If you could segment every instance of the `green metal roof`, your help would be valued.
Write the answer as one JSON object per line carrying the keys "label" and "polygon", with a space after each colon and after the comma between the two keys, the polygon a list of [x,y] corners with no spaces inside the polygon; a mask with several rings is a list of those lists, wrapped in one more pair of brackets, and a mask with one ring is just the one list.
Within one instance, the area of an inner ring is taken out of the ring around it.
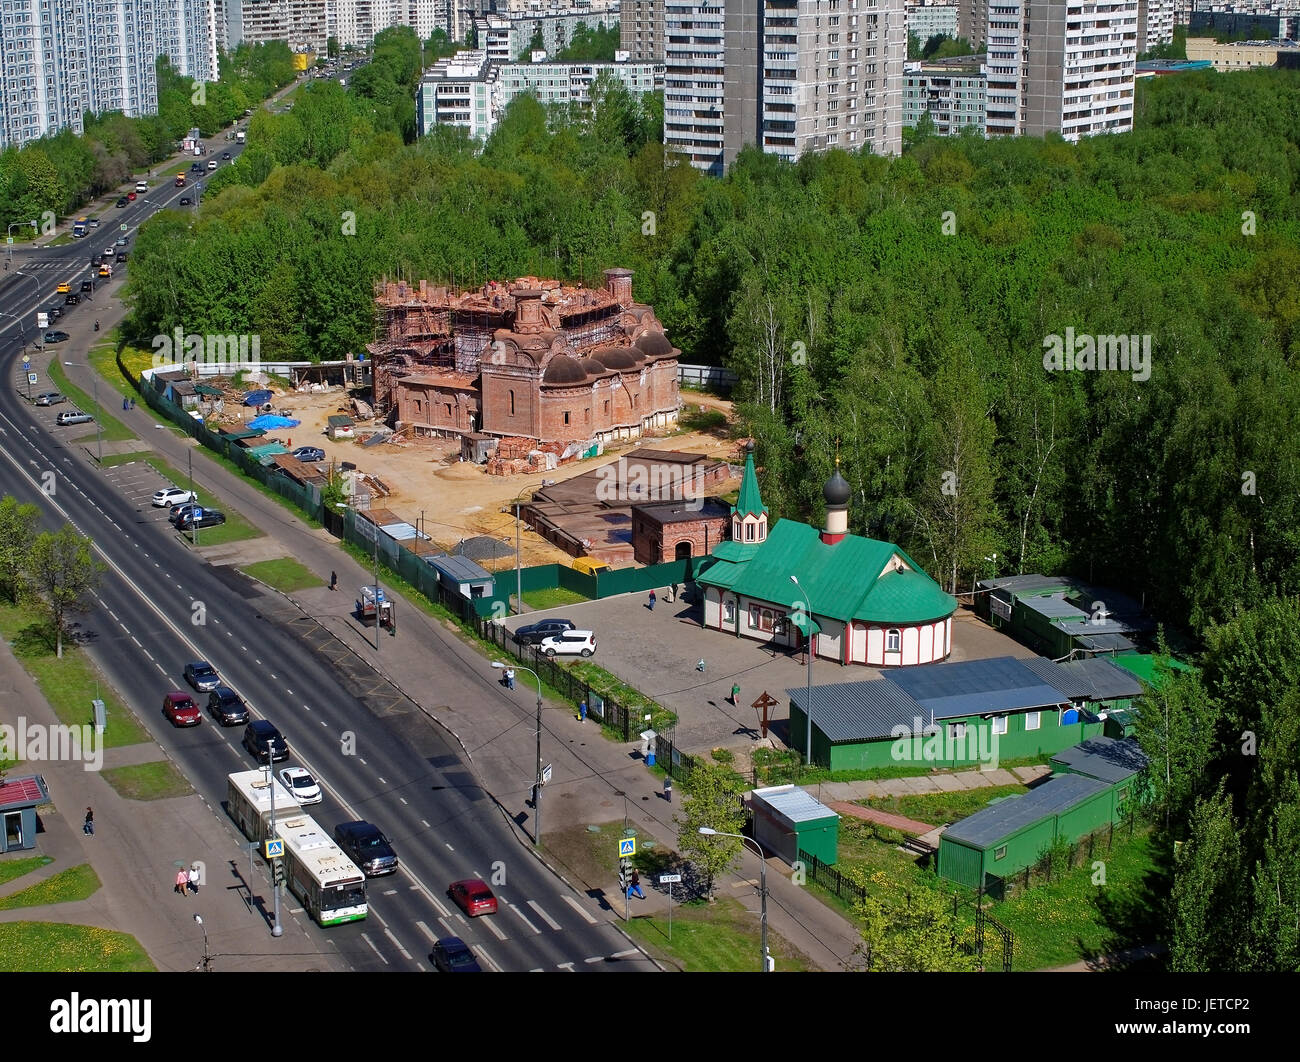
{"label": "green metal roof", "polygon": [[[1148,654],[1146,655],[1125,655],[1112,658],[1109,662],[1115,666],[1126,669],[1147,685],[1158,689],[1163,681],[1158,675],[1156,665],[1161,658],[1156,655]],[[1196,669],[1172,657],[1165,657],[1164,659],[1173,671],[1195,671]]]}
{"label": "green metal roof", "polygon": [[722,560],[739,563],[751,560],[762,546],[761,542],[743,543],[728,539],[722,542],[713,550],[712,555]]}
{"label": "green metal roof", "polygon": [[767,508],[762,502],[753,461],[753,451],[749,450],[747,454],[742,483],[733,513],[741,515],[758,515],[767,513]]}
{"label": "green metal roof", "polygon": [[721,589],[729,589],[734,581],[743,573],[743,566],[736,564],[724,559],[715,559],[708,567],[697,573],[696,581],[703,584],[717,587]]}
{"label": "green metal roof", "polygon": [[[821,542],[819,530],[795,521],[777,520],[750,561],[729,566],[740,570],[738,575],[714,565],[697,577],[701,583],[729,588],[735,593],[789,607],[805,600],[808,612],[845,621],[908,623],[934,620],[951,615],[958,605],[896,545],[849,534],[832,546]],[[912,567],[911,571],[893,571],[881,574],[895,554]],[[798,576],[798,587],[789,577]]]}

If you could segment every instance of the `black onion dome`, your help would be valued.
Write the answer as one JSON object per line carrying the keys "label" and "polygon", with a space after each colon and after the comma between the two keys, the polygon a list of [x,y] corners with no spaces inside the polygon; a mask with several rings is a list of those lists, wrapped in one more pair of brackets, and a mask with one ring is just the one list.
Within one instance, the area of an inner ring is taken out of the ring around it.
{"label": "black onion dome", "polygon": [[851,494],[851,485],[842,477],[837,466],[833,475],[826,483],[823,492],[825,501],[828,506],[837,508],[846,506]]}

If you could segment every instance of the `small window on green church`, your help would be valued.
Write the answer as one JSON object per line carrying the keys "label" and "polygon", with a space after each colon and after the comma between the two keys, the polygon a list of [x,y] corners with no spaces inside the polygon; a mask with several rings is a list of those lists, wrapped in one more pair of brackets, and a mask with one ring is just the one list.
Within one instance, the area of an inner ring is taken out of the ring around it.
{"label": "small window on green church", "polygon": [[1007,846],[1004,845],[997,848],[994,855],[995,861],[1004,859],[1007,852]]}

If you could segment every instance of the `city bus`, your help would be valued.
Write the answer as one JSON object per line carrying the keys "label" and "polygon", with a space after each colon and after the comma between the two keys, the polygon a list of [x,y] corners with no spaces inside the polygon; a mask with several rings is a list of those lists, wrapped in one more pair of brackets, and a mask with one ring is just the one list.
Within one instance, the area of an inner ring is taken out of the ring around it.
{"label": "city bus", "polygon": [[88,218],[83,216],[75,220],[72,234],[74,238],[82,238],[88,235]]}
{"label": "city bus", "polygon": [[266,772],[261,769],[229,774],[227,808],[230,816],[249,840],[259,843],[273,836],[270,827],[272,812],[272,790],[274,795],[274,811],[277,819],[292,817],[298,813],[300,807],[284,786],[278,780],[268,780]]}
{"label": "city bus", "polygon": [[323,927],[366,919],[368,913],[365,876],[322,828],[307,814],[300,812],[286,820],[277,818],[276,830],[284,845],[285,879],[291,892],[302,902],[305,910]]}
{"label": "city bus", "polygon": [[365,919],[368,910],[364,875],[319,825],[298,806],[284,786],[259,769],[229,774],[227,809],[230,816],[249,840],[259,843],[271,837],[272,793],[274,797],[275,834],[284,844],[285,879],[290,889],[316,921],[323,926]]}

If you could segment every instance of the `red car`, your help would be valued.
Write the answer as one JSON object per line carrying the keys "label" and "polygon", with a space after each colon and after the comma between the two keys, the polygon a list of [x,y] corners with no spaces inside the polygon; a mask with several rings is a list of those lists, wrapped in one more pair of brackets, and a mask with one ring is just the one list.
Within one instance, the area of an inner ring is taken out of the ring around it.
{"label": "red car", "polygon": [[497,899],[482,879],[466,879],[453,883],[448,890],[448,896],[470,917],[486,914],[496,914],[498,909]]}
{"label": "red car", "polygon": [[137,197],[137,193],[133,192],[129,192],[127,197],[129,201],[135,201]]}
{"label": "red car", "polygon": [[197,726],[201,724],[202,720],[200,709],[188,693],[181,691],[174,691],[165,695],[163,703],[163,714],[177,727]]}

